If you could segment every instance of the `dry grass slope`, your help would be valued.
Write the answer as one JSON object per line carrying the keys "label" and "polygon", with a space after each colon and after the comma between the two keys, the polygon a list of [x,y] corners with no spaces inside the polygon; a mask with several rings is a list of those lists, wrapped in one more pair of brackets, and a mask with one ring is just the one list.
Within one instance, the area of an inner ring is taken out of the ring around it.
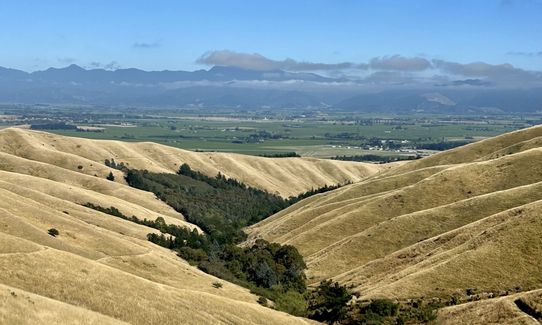
{"label": "dry grass slope", "polygon": [[523,325],[538,325],[540,322],[528,314],[519,309],[515,302],[518,299],[523,301],[538,312],[542,312],[542,290],[535,290],[528,292],[522,293],[500,298],[482,301],[474,302],[457,306],[445,308],[439,312],[438,323],[445,325],[452,325],[471,324],[475,325],[498,324]]}
{"label": "dry grass slope", "polygon": [[505,290],[532,290],[542,287],[542,218],[542,125],[503,135],[398,166],[351,185],[307,199],[247,229],[250,234],[249,240],[260,238],[296,246],[304,256],[308,265],[309,282],[315,283],[325,278],[332,278],[354,287],[364,298],[381,297],[404,299],[419,297],[437,297],[448,298],[453,294],[459,294],[466,298],[466,288],[489,294]]}
{"label": "dry grass slope", "polygon": [[121,173],[104,165],[104,160],[113,158],[118,162],[123,162],[136,169],[146,169],[150,171],[171,173],[177,171],[182,163],[187,163],[195,169],[213,177],[219,172],[228,177],[234,178],[247,184],[287,197],[326,185],[357,181],[381,171],[384,167],[380,165],[309,158],[267,158],[225,153],[201,153],[183,150],[153,143],[133,143],[114,141],[94,140],[66,137],[40,132],[11,128],[0,130],[0,152],[29,160],[59,167],[63,169],[104,179],[110,171],[114,173],[118,182],[122,182]]}
{"label": "dry grass slope", "polygon": [[21,290],[10,287],[4,285],[0,285],[0,324],[63,324],[76,325],[80,324],[107,325],[127,325],[127,323],[81,308]]}
{"label": "dry grass slope", "polygon": [[[260,306],[256,297],[243,288],[223,281],[202,272],[182,260],[169,251],[146,241],[146,235],[155,230],[81,206],[88,202],[107,207],[114,206],[125,214],[151,219],[162,217],[168,222],[195,228],[179,214],[149,193],[131,188],[124,184],[120,173],[105,167],[102,160],[113,157],[137,167],[167,172],[173,172],[183,156],[191,153],[152,144],[128,144],[65,138],[38,132],[9,129],[0,131],[0,324],[270,324],[309,324],[308,320],[298,318]],[[366,169],[348,165],[340,176],[363,175]],[[310,162],[302,161],[302,166],[318,169],[319,161]],[[112,170],[118,177],[114,183],[104,178]],[[195,155],[191,161],[192,165],[209,157]],[[47,234],[51,227],[61,232],[56,238]],[[212,285],[220,281],[224,286],[218,290]],[[275,179],[278,188],[286,186]],[[121,157],[134,157],[127,161]]]}
{"label": "dry grass slope", "polygon": [[[3,293],[0,297],[4,303],[0,313],[6,324],[49,324],[52,317],[63,317],[57,323],[122,323],[117,320],[132,324],[177,324],[181,323],[204,324],[212,323],[265,324],[300,324],[308,322],[260,306],[255,302],[257,297],[250,294],[246,289],[227,283],[219,290],[211,285],[219,280],[200,271],[184,262],[169,251],[156,246],[145,240],[145,236],[151,229],[98,212],[36,190],[23,191],[25,184],[18,186],[3,180],[7,178],[3,172],[0,187],[0,285],[12,287],[15,295]],[[36,311],[32,317],[25,317],[20,310],[26,307],[27,301],[38,301],[31,306]],[[47,229],[55,227],[61,234],[54,238],[47,234]],[[57,309],[49,313],[51,306]],[[45,189],[52,184],[44,184]],[[24,178],[32,176],[20,175]]]}
{"label": "dry grass slope", "polygon": [[[172,173],[184,162],[209,175],[220,172],[251,185],[288,196],[319,186],[351,180],[357,183],[304,200],[248,229],[252,240],[259,238],[295,245],[306,258],[311,283],[330,277],[352,286],[365,298],[384,297],[403,299],[415,297],[448,297],[453,294],[465,295],[467,287],[488,295],[515,288],[535,291],[443,309],[438,320],[449,324],[502,322],[532,324],[533,318],[517,308],[514,301],[518,297],[537,310],[541,310],[542,264],[542,127],[533,127],[390,168],[378,165],[294,158],[271,159],[219,153],[195,153],[149,143],[128,143],[67,138],[40,132],[11,129],[0,130],[0,323],[13,324],[87,323],[104,324],[302,324],[310,322],[262,307],[247,290],[212,277],[187,264],[172,253],[147,241],[146,234],[155,230],[110,216],[81,206],[88,202],[103,206],[115,206],[125,214],[152,219],[163,217],[167,222],[192,227],[182,216],[150,194],[126,186],[119,171],[106,167],[102,162],[111,158],[135,168]],[[46,233],[49,228],[57,228],[61,234],[55,238]],[[104,179],[110,170],[117,176],[114,183]],[[224,287],[216,290],[212,284],[218,280]]]}

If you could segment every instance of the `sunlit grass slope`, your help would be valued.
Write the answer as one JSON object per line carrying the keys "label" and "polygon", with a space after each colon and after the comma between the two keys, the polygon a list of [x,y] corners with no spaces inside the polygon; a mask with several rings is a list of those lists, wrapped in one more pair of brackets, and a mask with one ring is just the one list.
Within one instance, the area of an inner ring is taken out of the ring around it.
{"label": "sunlit grass slope", "polygon": [[[146,235],[157,230],[84,207],[85,203],[108,207],[114,206],[124,214],[153,220],[161,216],[166,222],[193,228],[182,216],[150,193],[131,188],[124,184],[122,174],[103,165],[103,159],[113,157],[142,168],[173,172],[173,167],[169,169],[158,160],[167,158],[156,152],[157,162],[153,162],[145,148],[153,148],[152,144],[125,145],[120,142],[108,145],[107,141],[98,142],[52,136],[42,133],[9,129],[0,132],[0,324],[304,324],[310,322],[258,305],[256,296],[245,289],[206,274],[182,260],[172,252],[148,242]],[[122,154],[131,155],[139,150],[144,153],[138,157],[146,157],[141,164],[120,158]],[[104,178],[112,170],[117,180],[109,181]],[[48,234],[50,228],[58,229],[59,235],[55,237]],[[175,151],[180,158],[189,152]],[[223,286],[216,289],[215,282],[220,282]],[[171,158],[172,166],[180,160]],[[169,149],[158,146],[157,151]]]}
{"label": "sunlit grass slope", "polygon": [[332,278],[350,286],[364,298],[384,297],[402,299],[421,297],[449,297],[455,293],[464,296],[467,288],[489,293],[504,290],[530,290],[542,287],[542,176],[542,126],[537,126],[489,139],[398,166],[351,185],[307,199],[247,229],[250,234],[249,240],[260,238],[296,246],[305,257],[308,267],[309,282],[314,284],[323,279]]}
{"label": "sunlit grass slope", "polygon": [[[16,294],[1,293],[2,304],[0,316],[8,323],[49,324],[51,318],[60,317],[58,323],[76,323],[82,319],[86,320],[78,323],[121,323],[116,320],[132,324],[206,324],[210,323],[263,324],[303,323],[307,321],[262,307],[255,302],[257,298],[244,289],[212,277],[187,264],[168,250],[163,249],[145,240],[146,234],[155,230],[89,209],[39,189],[38,185],[33,189],[27,189],[26,179],[33,176],[20,175],[21,181],[16,184],[17,174],[2,172],[0,186],[0,289],[12,291]],[[26,317],[22,311],[29,303],[23,299],[36,301],[31,308],[34,312]],[[47,180],[42,189],[66,186],[62,184],[52,184]],[[56,238],[48,234],[49,228],[56,228],[60,233]],[[74,188],[70,195],[81,196],[85,195]],[[223,287],[218,289],[213,286],[214,281],[223,283]],[[151,215],[159,216],[160,214],[147,211]],[[34,177],[37,184],[42,180]]]}
{"label": "sunlit grass slope", "polygon": [[267,158],[225,153],[205,153],[188,151],[153,143],[136,143],[102,140],[93,140],[60,136],[41,132],[11,128],[0,131],[0,152],[36,162],[41,162],[81,174],[105,178],[111,170],[115,175],[117,182],[123,182],[121,173],[104,165],[104,160],[114,158],[117,163],[124,162],[131,168],[142,169],[157,172],[176,172],[182,163],[187,163],[195,170],[214,176],[219,172],[228,177],[234,178],[247,184],[287,197],[326,185],[358,181],[383,169],[382,165],[308,158]]}

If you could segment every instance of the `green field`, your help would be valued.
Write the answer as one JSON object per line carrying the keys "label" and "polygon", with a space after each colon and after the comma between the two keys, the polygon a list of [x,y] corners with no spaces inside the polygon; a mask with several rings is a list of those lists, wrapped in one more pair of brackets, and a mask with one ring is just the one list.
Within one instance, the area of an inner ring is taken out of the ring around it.
{"label": "green field", "polygon": [[[363,139],[377,138],[384,139],[406,140],[412,142],[434,142],[460,140],[472,140],[492,136],[510,131],[518,127],[507,123],[478,126],[468,125],[446,125],[416,124],[403,126],[399,129],[392,125],[355,125],[338,122],[298,121],[264,121],[256,122],[246,121],[172,120],[137,121],[136,127],[120,127],[106,126],[103,133],[52,130],[57,134],[98,139],[113,139],[127,141],[150,141],[190,150],[223,151],[250,154],[258,154],[293,151],[311,156],[326,156],[364,154],[361,149],[352,149],[361,146]],[[252,141],[246,141],[250,136],[259,132],[266,132],[278,138],[257,138]]]}
{"label": "green field", "polygon": [[[0,121],[0,127],[25,124],[34,126],[50,123],[65,123],[73,126],[102,128],[104,132],[83,132],[75,130],[53,129],[44,128],[45,131],[69,136],[99,139],[130,141],[150,141],[190,150],[234,152],[255,155],[295,152],[303,156],[332,157],[339,155],[363,155],[367,154],[390,155],[416,155],[418,145],[458,141],[465,143],[540,123],[540,116],[467,116],[421,115],[417,116],[361,114],[326,111],[301,113],[294,111],[262,112],[198,112],[178,110],[165,111],[126,109],[125,110],[63,107],[17,107],[3,106],[4,119]],[[380,141],[392,141],[394,146],[383,145],[378,149]]]}

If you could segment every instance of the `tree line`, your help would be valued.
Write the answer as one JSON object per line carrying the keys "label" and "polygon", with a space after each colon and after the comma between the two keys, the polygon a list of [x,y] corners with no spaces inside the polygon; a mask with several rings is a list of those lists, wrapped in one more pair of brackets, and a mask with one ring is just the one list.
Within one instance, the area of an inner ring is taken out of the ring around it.
{"label": "tree line", "polygon": [[354,296],[347,288],[330,280],[322,281],[316,289],[308,291],[305,273],[306,265],[295,246],[272,243],[259,239],[250,245],[240,245],[247,237],[242,228],[255,223],[309,196],[335,189],[340,186],[326,186],[308,191],[297,196],[286,199],[226,177],[219,172],[214,178],[193,170],[186,164],[181,165],[177,174],[154,173],[146,171],[128,169],[123,163],[117,163],[113,160],[106,160],[107,166],[124,171],[127,183],[131,186],[151,192],[185,216],[186,220],[200,227],[203,231],[166,223],[162,217],[151,220],[125,215],[115,207],[102,207],[88,202],[85,206],[123,219],[153,228],[159,231],[146,235],[149,241],[175,251],[181,257],[205,272],[248,288],[260,297],[259,304],[268,305],[267,299],[273,300],[273,308],[298,316],[303,316],[331,324],[375,324],[425,322],[435,318],[435,307],[420,302],[407,306],[402,306],[388,300],[378,300],[367,302],[352,302]]}
{"label": "tree line", "polygon": [[[363,304],[351,302],[353,295],[347,288],[331,281],[324,281],[314,290],[307,290],[305,271],[306,267],[302,257],[294,246],[272,243],[259,239],[250,245],[240,245],[247,237],[242,228],[255,223],[309,196],[338,188],[338,185],[312,189],[295,197],[285,198],[254,188],[218,173],[214,178],[193,170],[186,164],[181,165],[177,174],[154,173],[146,171],[128,169],[124,164],[108,160],[107,165],[124,171],[127,183],[131,186],[155,193],[157,197],[184,215],[186,220],[200,227],[205,232],[167,223],[160,217],[154,220],[142,219],[135,216],[127,216],[114,207],[103,207],[88,203],[84,206],[124,219],[159,230],[146,236],[149,241],[175,251],[181,257],[205,272],[248,288],[260,297],[259,304],[268,305],[267,299],[273,300],[273,308],[298,316],[308,317],[322,322],[342,324],[381,324],[393,319],[411,319],[412,308],[407,311],[390,301],[377,301]],[[434,313],[431,309],[426,316],[431,318]]]}

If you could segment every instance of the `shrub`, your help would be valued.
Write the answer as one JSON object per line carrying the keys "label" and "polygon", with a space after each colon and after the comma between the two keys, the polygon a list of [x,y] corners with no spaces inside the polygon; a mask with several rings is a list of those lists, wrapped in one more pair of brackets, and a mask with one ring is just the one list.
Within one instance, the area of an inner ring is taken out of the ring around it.
{"label": "shrub", "polygon": [[[378,324],[389,323],[385,320],[391,321],[397,314],[399,309],[399,305],[387,299],[378,299],[371,302],[367,305],[363,305],[357,304],[350,309],[346,323],[349,324]],[[402,317],[401,320],[405,320]]]}
{"label": "shrub", "polygon": [[181,247],[178,251],[178,255],[184,259],[190,261],[199,262],[206,261],[208,258],[207,254],[204,250],[200,249],[194,249],[190,247],[184,246],[186,247]]}
{"label": "shrub", "polygon": [[352,296],[346,287],[342,286],[338,283],[331,280],[324,280],[319,285],[315,292],[312,293],[309,299],[309,311],[308,316],[313,319],[331,324],[340,320],[343,319],[346,314],[347,308],[347,304],[350,300]]}
{"label": "shrub", "polygon": [[306,316],[307,312],[308,305],[306,300],[304,296],[300,293],[294,290],[290,290],[285,293],[281,294],[276,298],[275,303],[275,308],[278,310],[283,311],[292,315],[299,316]]}
{"label": "shrub", "polygon": [[212,285],[213,287],[219,289],[223,287],[223,284],[220,282],[214,282]]}
{"label": "shrub", "polygon": [[387,299],[377,299],[373,301],[363,309],[367,312],[371,312],[381,316],[393,316],[397,313],[399,305]]}
{"label": "shrub", "polygon": [[114,181],[115,179],[115,177],[111,171],[106,178],[106,179],[110,181]]}
{"label": "shrub", "polygon": [[459,295],[455,294],[451,296],[449,301],[449,305],[454,306],[452,305],[456,305],[460,303],[461,303],[461,297]]}
{"label": "shrub", "polygon": [[260,305],[265,306],[267,306],[268,302],[267,298],[266,298],[262,296],[260,296],[257,301]]}
{"label": "shrub", "polygon": [[53,228],[52,228],[48,230],[48,234],[51,236],[55,237],[59,235],[59,231],[57,229]]}

